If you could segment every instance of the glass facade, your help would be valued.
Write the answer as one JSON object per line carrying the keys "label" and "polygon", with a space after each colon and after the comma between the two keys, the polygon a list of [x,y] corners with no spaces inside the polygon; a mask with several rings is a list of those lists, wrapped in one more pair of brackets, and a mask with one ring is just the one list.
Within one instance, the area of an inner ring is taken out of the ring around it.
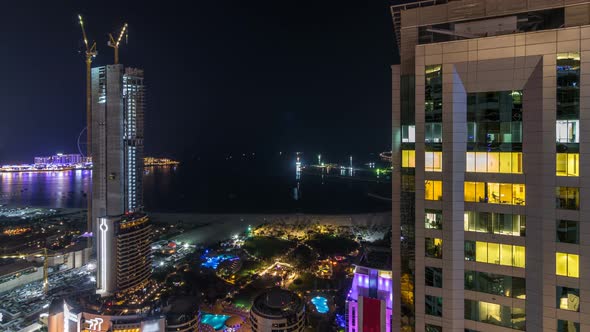
{"label": "glass facade", "polygon": [[526,280],[523,278],[509,276],[475,271],[465,270],[465,289],[468,290],[509,297],[522,299],[526,299]]}
{"label": "glass facade", "polygon": [[507,244],[503,244],[491,242],[475,241],[465,241],[465,260],[498,265],[517,267],[524,268],[526,259],[526,250],[524,246],[520,246]]}
{"label": "glass facade", "polygon": [[579,293],[580,295],[579,289],[557,286],[556,289],[556,308],[564,310],[573,311],[579,312],[580,308],[580,300]]}
{"label": "glass facade", "polygon": [[579,198],[580,196],[578,187],[556,187],[556,208],[560,209],[579,210]]}
{"label": "glass facade", "polygon": [[[438,151],[442,151],[442,83],[442,65],[433,65],[425,67],[425,107],[425,149],[427,152]],[[438,171],[442,170],[442,164],[440,168]]]}
{"label": "glass facade", "polygon": [[402,143],[415,143],[415,125],[403,125],[401,126],[402,136]]}
{"label": "glass facade", "polygon": [[464,304],[465,312],[464,318],[469,320],[520,330],[526,330],[526,314],[524,308],[520,308],[500,305],[498,304],[472,300],[468,300],[466,299]]}
{"label": "glass facade", "polygon": [[425,171],[436,172],[441,172],[442,170],[442,152],[438,151],[426,151],[425,154]]}
{"label": "glass facade", "polygon": [[426,324],[425,327],[425,332],[443,332],[443,330],[441,326],[434,325],[430,324]]}
{"label": "glass facade", "polygon": [[415,168],[415,150],[402,150],[402,167],[405,168]]}
{"label": "glass facade", "polygon": [[557,220],[556,235],[556,241],[559,242],[566,243],[579,244],[579,222],[575,221],[567,220]]}
{"label": "glass facade", "polygon": [[473,202],[497,204],[525,205],[525,184],[502,183],[472,182],[464,181],[464,188],[465,202]]}
{"label": "glass facade", "polygon": [[522,152],[466,152],[466,172],[489,173],[499,173],[522,174],[523,170]]}
{"label": "glass facade", "polygon": [[556,252],[556,274],[560,276],[565,276],[575,278],[579,278],[579,255],[575,254],[564,253]]}
{"label": "glass facade", "polygon": [[557,332],[580,332],[580,324],[577,322],[570,321],[564,320],[558,320],[557,323]]}
{"label": "glass facade", "polygon": [[556,153],[556,176],[579,176],[579,153]]}
{"label": "glass facade", "polygon": [[433,296],[429,295],[425,295],[425,313],[428,315],[442,317],[442,309],[443,301],[442,297]]}
{"label": "glass facade", "polygon": [[544,30],[551,29],[557,29],[564,26],[565,16],[564,8],[557,8],[526,12],[511,15],[515,19],[506,21],[504,17],[494,17],[487,20],[479,18],[458,23],[445,23],[422,26],[418,28],[418,44],[424,44],[444,42],[458,40],[462,40],[466,38],[460,34],[450,33],[443,33],[446,31],[451,31],[459,29],[463,31],[468,31],[470,35],[483,37]]}
{"label": "glass facade", "polygon": [[401,307],[401,323],[402,329],[414,331],[414,285],[415,281],[414,277],[415,273],[414,269],[415,249],[415,188],[415,115],[415,75],[401,75],[400,80],[400,122],[402,134],[401,150],[408,150],[407,159],[406,167],[402,167],[400,171],[401,175],[401,187],[400,208],[401,220],[400,218],[401,238],[400,248],[401,252],[401,283],[400,287]]}
{"label": "glass facade", "polygon": [[464,214],[464,231],[485,233],[516,236],[525,236],[526,232],[525,215],[495,213],[489,212],[467,211]]}
{"label": "glass facade", "polygon": [[438,238],[425,238],[425,255],[426,257],[437,258],[442,258],[442,239]]}
{"label": "glass facade", "polygon": [[579,154],[580,128],[579,124],[580,112],[580,53],[558,53],[556,61],[556,81],[557,85],[556,100],[556,176],[579,176]]}
{"label": "glass facade", "polygon": [[425,183],[425,200],[442,200],[442,181],[426,180]]}
{"label": "glass facade", "polygon": [[425,285],[427,286],[441,288],[443,287],[443,275],[442,268],[428,267],[428,265],[425,269]]}
{"label": "glass facade", "polygon": [[497,91],[489,92],[469,93],[467,97],[467,151],[482,152],[503,152],[522,151],[522,91]]}
{"label": "glass facade", "polygon": [[428,229],[442,229],[442,211],[440,210],[434,210],[426,209],[425,212],[425,228]]}

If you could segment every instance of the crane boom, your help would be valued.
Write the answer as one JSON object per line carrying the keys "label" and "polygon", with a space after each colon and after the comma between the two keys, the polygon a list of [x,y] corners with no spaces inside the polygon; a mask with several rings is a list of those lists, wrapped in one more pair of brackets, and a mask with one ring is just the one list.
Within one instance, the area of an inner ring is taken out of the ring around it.
{"label": "crane boom", "polygon": [[109,39],[108,46],[112,47],[114,50],[114,64],[118,64],[119,62],[119,56],[118,51],[120,43],[127,29],[128,25],[129,24],[125,23],[122,28],[116,41],[111,33],[109,33]]}
{"label": "crane boom", "polygon": [[87,37],[84,26],[84,23],[81,15],[79,14],[78,16],[79,20],[79,24],[80,24],[83,36],[83,38],[86,48],[87,53],[89,50],[88,42]]}

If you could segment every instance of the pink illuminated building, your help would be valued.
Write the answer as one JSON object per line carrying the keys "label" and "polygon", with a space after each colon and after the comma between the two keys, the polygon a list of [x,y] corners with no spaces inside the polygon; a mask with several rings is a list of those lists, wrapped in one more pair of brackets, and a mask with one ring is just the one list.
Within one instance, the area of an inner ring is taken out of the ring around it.
{"label": "pink illuminated building", "polygon": [[357,266],[355,272],[352,286],[347,298],[346,305],[346,310],[347,332],[391,332],[392,306],[392,272],[388,270],[383,270],[372,268]]}

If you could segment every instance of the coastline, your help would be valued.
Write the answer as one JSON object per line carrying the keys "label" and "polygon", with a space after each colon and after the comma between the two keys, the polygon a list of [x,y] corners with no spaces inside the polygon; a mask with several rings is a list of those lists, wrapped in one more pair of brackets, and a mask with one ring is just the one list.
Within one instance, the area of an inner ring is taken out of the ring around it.
{"label": "coastline", "polygon": [[[173,240],[192,244],[209,245],[227,239],[233,235],[243,232],[250,226],[254,227],[266,223],[307,224],[313,223],[338,225],[343,226],[358,226],[372,228],[386,227],[391,225],[391,212],[360,213],[352,214],[313,214],[291,213],[238,213],[224,214],[202,213],[182,213],[152,212],[146,211],[153,223],[184,224],[191,227],[186,232],[173,236]],[[44,209],[53,209],[57,211],[54,215],[78,215],[79,222],[86,223],[86,209],[80,208],[63,208],[37,207]],[[27,207],[38,208],[30,206],[4,205],[1,207],[10,209]]]}

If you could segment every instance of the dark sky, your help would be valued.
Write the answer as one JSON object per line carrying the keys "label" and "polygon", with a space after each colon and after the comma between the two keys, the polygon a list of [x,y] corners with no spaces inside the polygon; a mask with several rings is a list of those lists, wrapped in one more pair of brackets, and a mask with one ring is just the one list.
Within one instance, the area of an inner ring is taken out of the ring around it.
{"label": "dark sky", "polygon": [[311,0],[287,1],[200,1],[73,1],[20,0],[0,3],[0,163],[31,160],[34,155],[47,155],[56,152],[76,152],[76,137],[85,125],[85,74],[80,31],[76,15],[80,12],[84,15],[89,36],[97,41],[99,54],[94,63],[100,65],[112,62],[113,50],[106,46],[107,33],[117,31],[125,20],[129,23],[129,42],[120,49],[121,63],[145,69],[148,102],[146,112],[146,154],[184,158],[209,152],[326,151],[337,153],[384,151],[390,147],[391,100],[390,65],[397,62],[392,25],[387,1],[351,1]]}

